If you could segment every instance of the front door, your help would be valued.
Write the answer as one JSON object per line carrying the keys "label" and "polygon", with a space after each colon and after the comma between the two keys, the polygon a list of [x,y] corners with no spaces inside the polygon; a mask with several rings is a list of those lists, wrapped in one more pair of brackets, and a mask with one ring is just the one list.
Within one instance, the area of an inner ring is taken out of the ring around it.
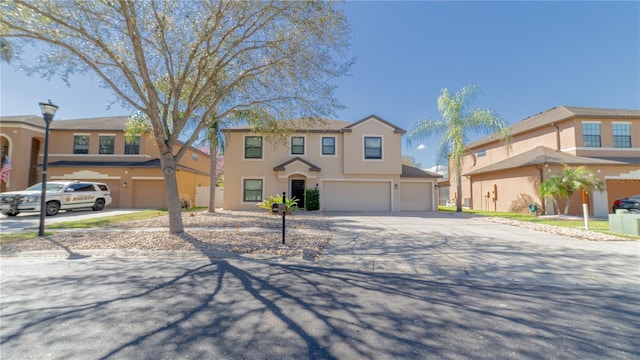
{"label": "front door", "polygon": [[291,180],[291,198],[296,197],[298,206],[300,209],[304,209],[305,199],[304,200],[305,192],[305,180]]}

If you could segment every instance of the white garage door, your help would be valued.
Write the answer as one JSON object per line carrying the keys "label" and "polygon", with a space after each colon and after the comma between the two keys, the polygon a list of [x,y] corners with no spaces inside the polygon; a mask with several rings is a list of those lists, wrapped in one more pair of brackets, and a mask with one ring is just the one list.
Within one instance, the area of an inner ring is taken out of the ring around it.
{"label": "white garage door", "polygon": [[401,206],[403,211],[433,211],[432,192],[432,183],[422,183],[400,182],[401,200]]}
{"label": "white garage door", "polygon": [[320,207],[327,211],[391,211],[391,195],[390,182],[375,182],[371,181],[363,182],[333,181],[324,181],[322,186]]}

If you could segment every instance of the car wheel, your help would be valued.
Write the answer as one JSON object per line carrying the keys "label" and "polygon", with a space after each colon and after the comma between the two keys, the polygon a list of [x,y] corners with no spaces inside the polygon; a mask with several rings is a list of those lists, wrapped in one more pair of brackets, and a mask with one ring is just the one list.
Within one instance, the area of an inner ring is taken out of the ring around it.
{"label": "car wheel", "polygon": [[105,205],[105,200],[103,199],[97,199],[94,204],[92,208],[92,210],[96,211],[100,211],[104,209]]}
{"label": "car wheel", "polygon": [[8,213],[3,213],[6,215],[11,217],[16,216],[20,213],[18,212],[10,212]]}
{"label": "car wheel", "polygon": [[57,202],[53,201],[49,201],[51,202],[46,203],[46,215],[49,216],[54,216],[54,215],[58,214],[60,206]]}

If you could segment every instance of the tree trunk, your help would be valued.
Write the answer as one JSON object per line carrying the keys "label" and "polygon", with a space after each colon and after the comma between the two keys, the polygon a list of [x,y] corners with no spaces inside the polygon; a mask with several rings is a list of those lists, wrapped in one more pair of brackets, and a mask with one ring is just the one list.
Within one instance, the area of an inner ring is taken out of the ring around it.
{"label": "tree trunk", "polygon": [[177,183],[176,166],[176,162],[174,156],[165,156],[161,158],[161,163],[165,184],[169,217],[169,232],[172,234],[178,234],[184,232],[182,217],[182,210]]}
{"label": "tree trunk", "polygon": [[568,215],[569,210],[570,208],[571,202],[571,198],[573,194],[574,193],[570,193],[567,198],[567,201],[565,206],[564,215]]}
{"label": "tree trunk", "polygon": [[210,185],[209,204],[208,211],[211,213],[215,213],[215,197],[217,178],[217,142],[214,140],[210,140],[210,154],[211,158],[210,163],[211,170],[210,171]]}
{"label": "tree trunk", "polygon": [[456,159],[456,174],[457,186],[456,207],[456,212],[462,212],[462,194],[461,173],[461,162],[459,158],[457,161]]}

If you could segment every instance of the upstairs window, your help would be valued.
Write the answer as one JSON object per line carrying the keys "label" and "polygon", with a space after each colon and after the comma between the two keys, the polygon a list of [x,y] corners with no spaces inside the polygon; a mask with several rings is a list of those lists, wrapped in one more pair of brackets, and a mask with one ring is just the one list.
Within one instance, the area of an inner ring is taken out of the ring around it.
{"label": "upstairs window", "polygon": [[245,139],[245,159],[262,159],[262,137],[258,136],[246,136]]}
{"label": "upstairs window", "polygon": [[612,125],[613,139],[614,147],[619,148],[631,148],[631,124],[627,123],[613,123]]}
{"label": "upstairs window", "polygon": [[100,135],[99,138],[99,154],[114,154],[115,135]]}
{"label": "upstairs window", "polygon": [[139,154],[140,152],[140,136],[137,136],[130,140],[129,142],[125,137],[124,154]]}
{"label": "upstairs window", "polygon": [[75,154],[88,154],[89,152],[89,142],[90,136],[88,135],[74,135],[74,139],[73,152]]}
{"label": "upstairs window", "polygon": [[336,154],[335,145],[335,137],[323,137],[322,140],[322,155],[334,155]]}
{"label": "upstairs window", "polygon": [[294,155],[304,155],[305,152],[304,147],[305,140],[304,137],[292,137],[291,140],[291,154]]}
{"label": "upstairs window", "polygon": [[601,147],[601,138],[600,123],[588,122],[590,123],[582,123],[583,143],[583,147]]}
{"label": "upstairs window", "polygon": [[364,137],[364,149],[365,159],[382,159],[382,137]]}
{"label": "upstairs window", "polygon": [[486,156],[486,149],[482,149],[482,150],[477,151],[476,156],[478,157],[482,157]]}

